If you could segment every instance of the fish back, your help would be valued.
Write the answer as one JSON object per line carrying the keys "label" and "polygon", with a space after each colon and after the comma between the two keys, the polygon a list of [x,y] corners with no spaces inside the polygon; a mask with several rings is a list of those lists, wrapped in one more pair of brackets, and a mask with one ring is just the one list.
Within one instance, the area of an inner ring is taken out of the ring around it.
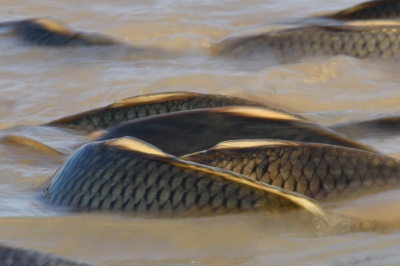
{"label": "fish back", "polygon": [[[87,132],[91,132],[95,130],[110,128],[123,122],[145,117],[173,112],[198,109],[231,106],[259,106],[270,110],[274,110],[290,114],[290,113],[278,109],[272,106],[258,102],[241,98],[223,95],[213,94],[204,94],[188,92],[166,92],[139,96],[123,99],[107,106],[56,120],[45,125],[65,127],[80,130]],[[293,116],[300,117],[298,115]]]}
{"label": "fish back", "polygon": [[378,191],[385,189],[397,187],[400,182],[400,162],[393,158],[370,152],[333,145],[290,142],[275,140],[244,140],[242,141],[228,141],[208,150],[181,157],[182,159],[236,172],[250,177],[256,180],[292,191],[320,200],[341,199]]}
{"label": "fish back", "polygon": [[[46,199],[53,204],[69,207],[79,210],[118,210],[153,217],[198,216],[260,210],[268,212],[280,212],[295,209],[307,208],[317,213],[320,211],[317,204],[299,195],[259,183],[244,176],[230,172],[193,163],[182,161],[174,157],[164,154],[159,150],[147,144],[142,145],[140,141],[124,138],[105,142],[99,142],[87,144],[76,151],[57,172],[44,191]],[[120,145],[121,141],[125,143],[131,143],[129,148],[124,144]]]}

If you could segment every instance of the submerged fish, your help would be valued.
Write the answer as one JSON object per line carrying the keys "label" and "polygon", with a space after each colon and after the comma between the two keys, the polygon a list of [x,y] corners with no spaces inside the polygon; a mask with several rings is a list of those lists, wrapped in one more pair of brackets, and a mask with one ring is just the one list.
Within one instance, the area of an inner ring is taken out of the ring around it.
{"label": "submerged fish", "polygon": [[55,265],[64,266],[91,266],[85,263],[81,263],[70,260],[51,254],[29,249],[12,247],[1,244],[0,247],[0,265],[5,266],[57,266]]}
{"label": "submerged fish", "polygon": [[319,200],[338,199],[398,187],[400,183],[400,161],[393,158],[378,154],[351,148],[323,144],[292,142],[277,140],[237,140],[223,142],[210,149],[180,157],[181,159],[233,171],[250,177],[256,180],[302,194]]}
{"label": "submerged fish", "polygon": [[[64,127],[91,132],[95,130],[104,129],[112,127],[126,121],[149,116],[179,111],[217,107],[232,106],[259,106],[267,109],[274,110],[289,114],[289,113],[259,102],[254,101],[231,96],[212,94],[203,94],[191,92],[168,92],[160,93],[150,94],[128,98],[115,102],[105,107],[99,108],[59,119],[46,124],[45,125]],[[301,117],[296,115],[292,116]]]}
{"label": "submerged fish", "polygon": [[61,152],[38,141],[23,136],[17,135],[4,135],[0,137],[0,143],[7,143],[19,146],[28,148],[45,154],[54,155],[63,155],[65,154]]}
{"label": "submerged fish", "polygon": [[324,127],[311,123],[303,121],[291,115],[269,110],[263,108],[242,106],[240,107],[235,106],[233,107],[226,107],[195,110],[159,115],[127,122],[119,124],[97,140],[103,140],[129,136],[135,137],[141,139],[158,147],[164,151],[175,156],[182,155],[206,149],[226,140],[245,139],[257,139],[264,138],[279,139],[308,142],[326,143],[345,146],[367,150],[373,150],[370,148],[357,142],[347,139]]}
{"label": "submerged fish", "polygon": [[332,19],[345,20],[353,20],[376,19],[383,19],[396,18],[400,17],[400,0],[376,0],[372,1],[365,2],[343,10],[326,14],[319,15],[318,17],[323,17]]}
{"label": "submerged fish", "polygon": [[317,203],[311,199],[296,193],[262,183],[237,173],[182,160],[167,154],[155,147],[139,140],[126,137],[112,140],[87,144],[77,150],[60,168],[46,186],[44,190],[45,197],[49,203],[78,210],[91,211],[123,211],[151,217],[188,217],[256,211],[268,213],[279,213],[292,210],[299,210],[299,218],[312,219],[318,225],[323,224],[334,229],[341,229],[344,225],[348,231],[384,231],[399,228],[399,223],[376,221],[366,221],[328,213]]}
{"label": "submerged fish", "polygon": [[45,46],[99,46],[120,45],[122,44],[109,37],[97,34],[90,33],[76,32],[70,30],[64,25],[58,21],[47,19],[29,19],[27,20],[4,22],[0,23],[0,29],[20,38],[23,41],[29,44]]}
{"label": "submerged fish", "polygon": [[231,213],[261,209],[272,212],[279,212],[292,209],[303,208],[312,212],[320,212],[319,207],[313,202],[299,195],[266,185],[262,185],[257,181],[238,174],[177,159],[146,143],[132,138],[119,138],[121,139],[86,144],[75,152],[56,173],[51,181],[44,191],[45,197],[53,204],[70,207],[80,210],[119,210],[157,217],[186,216],[198,216],[214,214]]}
{"label": "submerged fish", "polygon": [[345,25],[325,26],[309,26],[270,32],[252,36],[238,37],[229,38],[216,44],[212,49],[212,53],[218,56],[223,56],[247,59],[259,59],[272,58],[280,60],[285,63],[293,62],[307,57],[345,55],[361,58],[396,58],[400,57],[400,23],[395,21],[382,21],[378,23],[370,22],[350,22]]}
{"label": "submerged fish", "polygon": [[374,136],[381,135],[379,136],[388,135],[395,135],[400,133],[400,116],[393,116],[391,117],[386,117],[369,120],[357,122],[349,122],[331,125],[330,128],[347,136],[351,138],[358,138],[365,137]]}

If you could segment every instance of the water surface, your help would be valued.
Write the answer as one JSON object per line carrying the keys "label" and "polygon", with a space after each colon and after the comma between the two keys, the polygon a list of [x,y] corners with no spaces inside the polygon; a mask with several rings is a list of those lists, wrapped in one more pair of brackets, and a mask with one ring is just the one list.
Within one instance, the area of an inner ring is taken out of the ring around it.
{"label": "water surface", "polygon": [[[400,111],[398,63],[356,59],[344,56],[309,60],[281,66],[273,60],[266,62],[237,61],[209,57],[208,50],[209,45],[227,37],[280,27],[282,22],[349,6],[360,2],[339,0],[329,2],[320,0],[262,1],[258,0],[240,1],[125,1],[34,1],[2,1],[1,16],[3,21],[36,17],[51,17],[64,21],[74,29],[106,34],[133,46],[158,48],[168,51],[159,56],[130,55],[102,48],[54,49],[25,46],[11,38],[0,36],[0,129],[7,129],[0,134],[16,133],[42,141],[69,154],[85,137],[54,129],[27,127],[7,128],[21,125],[34,126],[68,115],[105,105],[120,99],[146,93],[184,90],[196,92],[227,94],[265,102],[286,110],[298,113],[318,123],[328,124],[353,120],[375,118]],[[268,221],[262,214],[256,214],[180,220],[148,220],[114,214],[72,214],[43,204],[37,188],[50,177],[62,162],[63,158],[38,154],[26,149],[0,144],[0,226],[1,242],[40,250],[99,265],[167,264],[288,265],[389,265],[400,263],[400,231],[387,234],[364,233],[335,235],[324,235],[314,229],[284,228]],[[332,203],[328,207],[338,212],[371,219],[400,219],[400,199],[397,189],[358,199]],[[387,154],[400,158],[400,137],[384,138],[373,137],[359,140]]]}

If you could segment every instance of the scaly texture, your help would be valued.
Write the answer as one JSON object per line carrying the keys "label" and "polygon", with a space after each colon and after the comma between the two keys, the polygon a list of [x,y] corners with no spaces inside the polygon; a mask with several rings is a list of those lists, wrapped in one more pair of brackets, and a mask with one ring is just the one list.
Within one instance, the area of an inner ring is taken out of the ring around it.
{"label": "scaly texture", "polygon": [[46,199],[52,204],[71,207],[76,210],[88,211],[92,210],[101,211],[120,211],[153,217],[191,217],[241,212],[258,211],[269,213],[298,210],[296,220],[305,219],[309,222],[314,222],[316,226],[326,232],[332,230],[336,232],[363,231],[386,231],[398,228],[400,224],[382,221],[366,221],[328,213],[311,199],[287,190],[261,183],[245,176],[215,168],[193,163],[185,162],[164,153],[155,147],[131,138],[122,138],[116,140],[87,144],[76,151],[56,173],[50,183],[46,185],[44,192]]}
{"label": "scaly texture", "polygon": [[[194,95],[183,96],[179,99],[170,100],[169,98],[158,102],[151,102],[147,103],[143,101],[138,103],[127,103],[120,106],[100,108],[68,117],[56,120],[45,125],[60,126],[81,130],[87,132],[91,132],[95,130],[110,128],[123,122],[136,119],[155,115],[187,110],[231,106],[259,106],[271,110],[276,110],[284,113],[288,113],[259,102],[249,100],[230,96],[211,94],[193,94]],[[158,95],[162,96],[162,93]]]}
{"label": "scaly texture", "polygon": [[[159,158],[118,149],[107,146],[100,142],[85,145],[72,155],[58,171],[44,192],[49,202],[58,205],[71,207],[78,210],[120,210],[153,217],[198,216],[239,212],[257,210],[276,212],[299,208],[299,206],[284,196],[291,193],[272,188],[275,193],[269,193],[264,189],[264,185],[240,175],[197,164],[181,162],[175,158]],[[296,195],[292,196],[307,202],[309,201]]]}
{"label": "scaly texture", "polygon": [[216,54],[222,56],[228,56],[238,58],[248,58],[252,59],[275,58],[285,63],[293,62],[308,57],[323,56],[346,55],[361,58],[398,58],[400,54],[399,44],[400,42],[400,26],[392,25],[385,26],[314,26],[278,31],[252,36],[232,38],[223,41],[219,43],[213,48]]}
{"label": "scaly texture", "polygon": [[301,145],[277,146],[243,149],[210,150],[182,157],[183,159],[240,173],[259,181],[299,193],[318,200],[358,195],[364,193],[381,190],[398,186],[400,182],[400,162],[393,158],[359,150],[330,145],[301,143]]}
{"label": "scaly texture", "polygon": [[88,264],[76,262],[50,254],[28,249],[9,247],[10,246],[0,245],[0,265],[5,266],[67,266],[91,266]]}

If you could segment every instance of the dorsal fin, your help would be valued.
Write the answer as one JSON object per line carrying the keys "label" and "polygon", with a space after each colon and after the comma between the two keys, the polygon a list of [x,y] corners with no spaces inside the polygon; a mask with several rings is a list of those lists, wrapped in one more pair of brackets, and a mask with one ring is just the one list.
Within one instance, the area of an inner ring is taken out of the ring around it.
{"label": "dorsal fin", "polygon": [[[400,21],[382,20],[361,20],[357,21],[352,21],[346,22],[340,25],[328,25],[316,26],[308,27],[311,29],[312,27],[321,29],[329,31],[352,31],[369,30],[374,28],[395,27],[400,27]],[[288,30],[289,31],[293,29]]]}
{"label": "dorsal fin", "polygon": [[337,13],[333,15],[337,15],[344,16],[350,15],[362,10],[373,7],[378,6],[382,3],[392,2],[394,1],[389,1],[381,0],[379,1],[371,1],[359,4],[344,10],[337,12]]}
{"label": "dorsal fin", "polygon": [[156,147],[144,141],[131,137],[121,137],[123,138],[113,139],[105,142],[105,145],[115,147],[119,149],[121,149],[138,153],[160,157],[170,158],[171,156],[163,152],[163,151]]}
{"label": "dorsal fin", "polygon": [[110,131],[104,130],[98,130],[96,131],[95,131],[89,134],[86,138],[86,140],[91,141],[93,141],[103,136],[109,132]]}
{"label": "dorsal fin", "polygon": [[158,93],[132,97],[120,100],[113,103],[106,107],[109,108],[119,108],[127,106],[129,106],[137,104],[149,104],[156,103],[169,100],[179,100],[183,99],[192,98],[201,95],[201,94],[190,92],[181,92],[177,91],[179,92],[174,92]]}
{"label": "dorsal fin", "polygon": [[23,136],[15,135],[5,135],[1,137],[1,141],[2,141],[22,146],[23,147],[28,147],[38,151],[40,151],[47,154],[58,155],[64,155],[63,153],[55,149],[35,140]]}
{"label": "dorsal fin", "polygon": [[61,34],[66,35],[71,35],[75,34],[64,25],[60,22],[50,19],[45,18],[41,18],[39,19],[35,19],[29,20],[33,23],[38,25],[47,30],[52,32]]}
{"label": "dorsal fin", "polygon": [[223,177],[234,182],[242,183],[255,188],[261,189],[269,193],[278,195],[289,200],[298,206],[300,206],[313,214],[321,217],[325,217],[326,213],[315,201],[296,193],[272,186],[264,184],[262,185],[258,182],[245,176],[240,175],[233,173],[224,171],[220,169],[206,166],[195,163],[180,160],[174,157],[164,153],[164,152],[152,145],[138,139],[130,137],[122,137],[122,138],[110,140],[105,142],[105,145],[112,146],[117,148],[153,156],[168,158],[172,158],[173,160],[169,162],[174,165],[179,165],[184,168],[189,168]]}
{"label": "dorsal fin", "polygon": [[361,20],[345,22],[344,24],[348,26],[355,27],[382,27],[386,26],[393,27],[400,27],[400,21],[396,20],[381,20],[377,19],[375,20]]}
{"label": "dorsal fin", "polygon": [[220,108],[210,109],[211,112],[221,112],[234,114],[240,116],[246,117],[261,118],[266,118],[280,120],[287,120],[300,121],[300,119],[292,115],[273,110],[266,109],[261,107],[238,106],[234,106],[230,107],[226,107]]}
{"label": "dorsal fin", "polygon": [[300,146],[300,143],[296,142],[285,141],[276,139],[245,139],[241,140],[234,140],[224,141],[219,143],[213,147],[208,150],[209,151],[225,150],[230,149],[237,149],[250,148],[265,147],[272,146],[270,147],[285,146]]}

